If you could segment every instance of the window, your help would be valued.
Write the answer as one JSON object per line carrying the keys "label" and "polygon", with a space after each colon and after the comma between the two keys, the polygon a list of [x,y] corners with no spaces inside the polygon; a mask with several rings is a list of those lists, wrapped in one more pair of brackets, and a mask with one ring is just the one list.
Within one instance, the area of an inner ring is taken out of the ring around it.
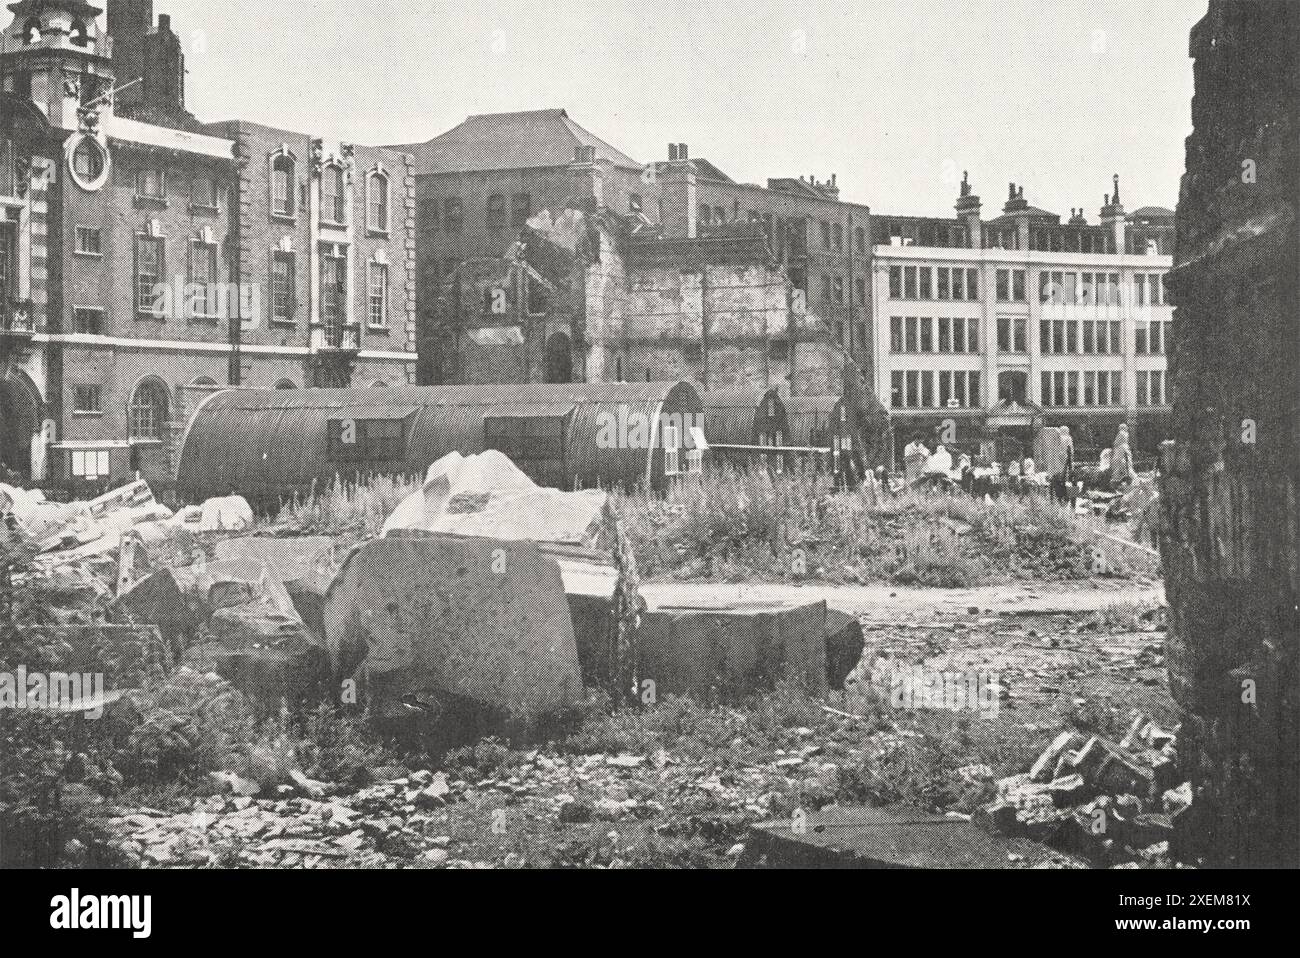
{"label": "window", "polygon": [[418,210],[419,227],[422,232],[438,232],[441,228],[441,205],[437,199],[424,199],[419,201]]}
{"label": "window", "polygon": [[332,249],[328,249],[321,259],[321,318],[325,328],[325,339],[328,346],[336,348],[344,345],[343,329],[347,316],[347,261],[345,256]]}
{"label": "window", "polygon": [[1014,270],[1012,273],[1012,299],[1016,302],[1026,302],[1026,271],[1022,270]]}
{"label": "window", "polygon": [[279,155],[272,163],[272,215],[292,218],[296,213],[295,194],[295,163],[292,157],[285,155]]}
{"label": "window", "polygon": [[321,172],[321,219],[335,224],[346,224],[346,190],[345,175],[342,168],[335,166],[328,166]]}
{"label": "window", "polygon": [[137,172],[136,179],[136,195],[141,198],[157,200],[165,199],[166,195],[165,188],[165,173],[159,169],[151,168],[146,168]]}
{"label": "window", "polygon": [[191,181],[190,203],[192,207],[213,210],[218,208],[217,184],[212,177],[204,175],[195,175]]}
{"label": "window", "polygon": [[711,207],[707,204],[699,204],[697,214],[698,225],[710,225],[711,217]]}
{"label": "window", "polygon": [[463,215],[462,202],[459,197],[449,197],[444,200],[443,216],[445,232],[449,234],[460,234],[463,229]]}
{"label": "window", "polygon": [[933,326],[932,317],[920,317],[919,321],[920,325],[920,352],[929,353],[934,351],[933,330]]}
{"label": "window", "polygon": [[866,298],[866,288],[864,278],[857,276],[854,280],[854,298],[856,303],[860,305],[865,304]]}
{"label": "window", "polygon": [[905,351],[911,353],[919,352],[918,328],[918,321],[917,317],[906,317],[905,324],[906,337],[905,342]]}
{"label": "window", "polygon": [[352,461],[363,460],[370,462],[392,462],[406,459],[406,437],[405,418],[361,419],[338,418],[330,420],[329,451],[331,459]]}
{"label": "window", "polygon": [[512,203],[512,228],[521,229],[527,225],[527,221],[531,216],[531,199],[529,193],[518,193],[513,196]]}
{"label": "window", "polygon": [[368,322],[371,327],[386,327],[388,323],[387,315],[388,291],[388,265],[380,263],[370,263],[368,269]]}
{"label": "window", "polygon": [[999,352],[1022,353],[1027,351],[1026,328],[1027,320],[1023,317],[1014,317],[998,316],[998,348]]}
{"label": "window", "polygon": [[902,299],[902,277],[903,279],[902,267],[898,266],[890,266],[889,281],[890,297],[893,299]]}
{"label": "window", "polygon": [[156,300],[155,289],[162,284],[164,263],[163,239],[138,234],[136,244],[136,269],[137,313],[156,316]]}
{"label": "window", "polygon": [[75,252],[83,255],[102,256],[102,243],[101,230],[97,228],[81,226],[75,226]]}
{"label": "window", "polygon": [[917,299],[918,286],[917,267],[904,267],[904,296],[908,299]]}
{"label": "window", "polygon": [[272,322],[293,323],[297,311],[296,288],[296,256],[293,252],[275,251],[272,258]]}
{"label": "window", "polygon": [[854,242],[855,252],[860,253],[865,253],[866,247],[866,232],[864,227],[856,227],[854,230]]}
{"label": "window", "polygon": [[891,408],[902,408],[904,404],[904,374],[900,371],[893,371],[891,374]]}
{"label": "window", "polygon": [[904,350],[903,331],[903,317],[897,316],[893,316],[890,320],[890,348],[892,353],[902,353]]}
{"label": "window", "polygon": [[927,370],[920,373],[921,393],[921,406],[927,408],[935,407],[934,372]]}
{"label": "window", "polygon": [[367,227],[370,231],[384,233],[388,232],[390,227],[389,208],[389,179],[382,171],[372,171],[367,178]]}
{"label": "window", "polygon": [[841,224],[835,223],[832,227],[832,245],[835,251],[843,251],[843,229]]}
{"label": "window", "polygon": [[73,328],[75,334],[84,335],[103,335],[104,327],[104,310],[99,308],[77,307],[73,309]]}
{"label": "window", "polygon": [[159,382],[147,381],[137,386],[129,405],[129,426],[130,438],[134,440],[159,440],[163,438],[163,430],[168,414],[168,398],[164,387]]}
{"label": "window", "polygon": [[841,305],[844,303],[844,283],[842,277],[836,276],[833,280],[833,298],[835,303]]}
{"label": "window", "polygon": [[103,478],[108,478],[110,469],[108,450],[71,450],[69,454],[69,472],[72,477],[93,481]]}
{"label": "window", "polygon": [[72,158],[72,166],[73,172],[78,179],[84,183],[92,183],[99,179],[104,171],[105,158],[103,149],[98,142],[88,137],[84,137],[75,149]]}
{"label": "window", "polygon": [[966,269],[966,299],[971,301],[979,299],[979,290],[978,269]]}
{"label": "window", "polygon": [[919,298],[927,300],[932,299],[932,271],[930,267],[919,267]]}
{"label": "window", "polygon": [[951,270],[952,290],[952,300],[961,300],[965,298],[965,287],[964,283],[965,269],[956,268]]}
{"label": "window", "polygon": [[829,250],[832,248],[831,237],[831,224],[826,221],[820,221],[821,243],[823,250]]}
{"label": "window", "polygon": [[501,194],[493,194],[488,197],[486,224],[488,231],[498,232],[504,229],[506,224],[506,213],[505,196]]}
{"label": "window", "polygon": [[952,352],[952,321],[950,317],[940,317],[938,321],[939,325],[938,347],[940,353],[948,353]]}
{"label": "window", "polygon": [[217,245],[192,240],[191,245],[189,282],[191,286],[186,292],[186,318],[214,318],[218,315],[215,284],[217,280]]}
{"label": "window", "polygon": [[102,385],[74,385],[73,390],[74,401],[73,406],[73,414],[88,415],[97,415],[102,413]]}
{"label": "window", "polygon": [[1011,293],[1010,290],[1010,270],[1000,269],[996,271],[996,298],[998,302],[1009,302]]}

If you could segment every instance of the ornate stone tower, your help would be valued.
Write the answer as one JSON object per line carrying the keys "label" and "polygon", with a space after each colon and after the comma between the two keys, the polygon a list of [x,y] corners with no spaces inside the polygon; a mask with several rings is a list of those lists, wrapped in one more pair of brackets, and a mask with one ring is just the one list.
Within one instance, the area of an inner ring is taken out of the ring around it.
{"label": "ornate stone tower", "polygon": [[55,128],[77,131],[81,125],[80,108],[106,95],[113,87],[112,41],[99,27],[98,18],[103,9],[85,0],[20,0],[9,5],[13,20],[0,36],[0,61],[2,65],[4,90],[23,99],[30,99]]}

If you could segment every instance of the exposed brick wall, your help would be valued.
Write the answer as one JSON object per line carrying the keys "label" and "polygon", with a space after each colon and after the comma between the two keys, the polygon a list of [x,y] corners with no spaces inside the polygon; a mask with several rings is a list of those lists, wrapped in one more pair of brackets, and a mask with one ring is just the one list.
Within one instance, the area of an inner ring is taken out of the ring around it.
{"label": "exposed brick wall", "polygon": [[1297,654],[1300,649],[1300,548],[1300,389],[1297,279],[1300,165],[1295,104],[1300,98],[1300,6],[1281,0],[1241,3],[1214,1],[1191,35],[1197,87],[1178,216],[1177,267],[1172,278],[1175,350],[1169,363],[1175,391],[1174,446],[1165,452],[1163,552],[1171,617],[1168,657],[1172,694],[1187,714],[1178,749],[1198,791],[1190,815],[1180,818],[1183,852],[1217,865],[1300,866],[1300,693]]}

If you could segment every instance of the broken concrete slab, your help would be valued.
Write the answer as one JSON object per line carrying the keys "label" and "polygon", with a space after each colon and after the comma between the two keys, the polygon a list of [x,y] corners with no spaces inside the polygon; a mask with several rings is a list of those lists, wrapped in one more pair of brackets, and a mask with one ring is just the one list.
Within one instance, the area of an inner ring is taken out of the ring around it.
{"label": "broken concrete slab", "polygon": [[302,619],[315,634],[323,635],[323,613],[325,596],[347,550],[329,537],[308,537],[289,539],[261,537],[222,540],[216,546],[216,556],[219,561],[242,560],[262,562],[269,568],[273,578],[281,582]]}
{"label": "broken concrete slab", "polygon": [[864,631],[857,617],[828,607],[826,617],[826,674],[828,687],[832,690],[842,690],[847,679],[861,659],[865,643]]}
{"label": "broken concrete slab", "polygon": [[826,652],[826,604],[819,602],[794,607],[776,603],[754,603],[715,609],[652,608],[643,613],[635,635],[638,679],[654,681],[657,694],[719,694],[730,698],[773,688],[782,679],[800,682],[814,690],[825,690],[827,679]]}
{"label": "broken concrete slab", "polygon": [[352,551],[327,593],[324,616],[326,641],[336,675],[347,675],[360,668],[373,709],[383,714],[401,713],[405,699],[422,693],[480,709],[508,722],[526,725],[580,701],[583,692],[572,622],[557,563],[534,544],[447,536],[422,538],[384,538]]}
{"label": "broken concrete slab", "polygon": [[1070,864],[1058,853],[1026,840],[991,834],[966,820],[935,815],[911,808],[882,808],[832,807],[797,818],[760,823],[750,827],[738,868],[831,868],[948,869],[1007,868],[1015,855],[1021,868],[1047,862]]}

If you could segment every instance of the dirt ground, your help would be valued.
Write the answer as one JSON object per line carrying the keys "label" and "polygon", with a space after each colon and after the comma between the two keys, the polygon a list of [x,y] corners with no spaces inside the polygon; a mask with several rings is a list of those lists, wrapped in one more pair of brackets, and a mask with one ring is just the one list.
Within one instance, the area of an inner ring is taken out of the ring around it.
{"label": "dirt ground", "polygon": [[[1022,771],[1063,728],[1119,737],[1138,711],[1167,726],[1175,720],[1163,669],[1163,613],[1159,586],[1120,586],[1105,581],[1069,587],[1024,587],[951,591],[869,587],[679,585],[645,586],[652,603],[714,606],[752,594],[801,602],[824,597],[833,607],[856,613],[863,623],[869,656],[930,670],[996,673],[1001,692],[995,716],[884,707],[853,716],[843,694],[819,700],[781,690],[741,706],[670,699],[645,710],[593,715],[568,737],[544,745],[511,747],[491,740],[449,756],[438,768],[378,768],[365,786],[326,786],[325,796],[284,790],[277,799],[218,796],[103,810],[122,865],[138,867],[695,867],[731,867],[742,852],[748,826],[805,808],[902,802],[942,813],[968,814],[991,797],[994,779]],[[1077,867],[1077,863],[1044,849],[1043,854],[1013,859],[1008,867]]]}

